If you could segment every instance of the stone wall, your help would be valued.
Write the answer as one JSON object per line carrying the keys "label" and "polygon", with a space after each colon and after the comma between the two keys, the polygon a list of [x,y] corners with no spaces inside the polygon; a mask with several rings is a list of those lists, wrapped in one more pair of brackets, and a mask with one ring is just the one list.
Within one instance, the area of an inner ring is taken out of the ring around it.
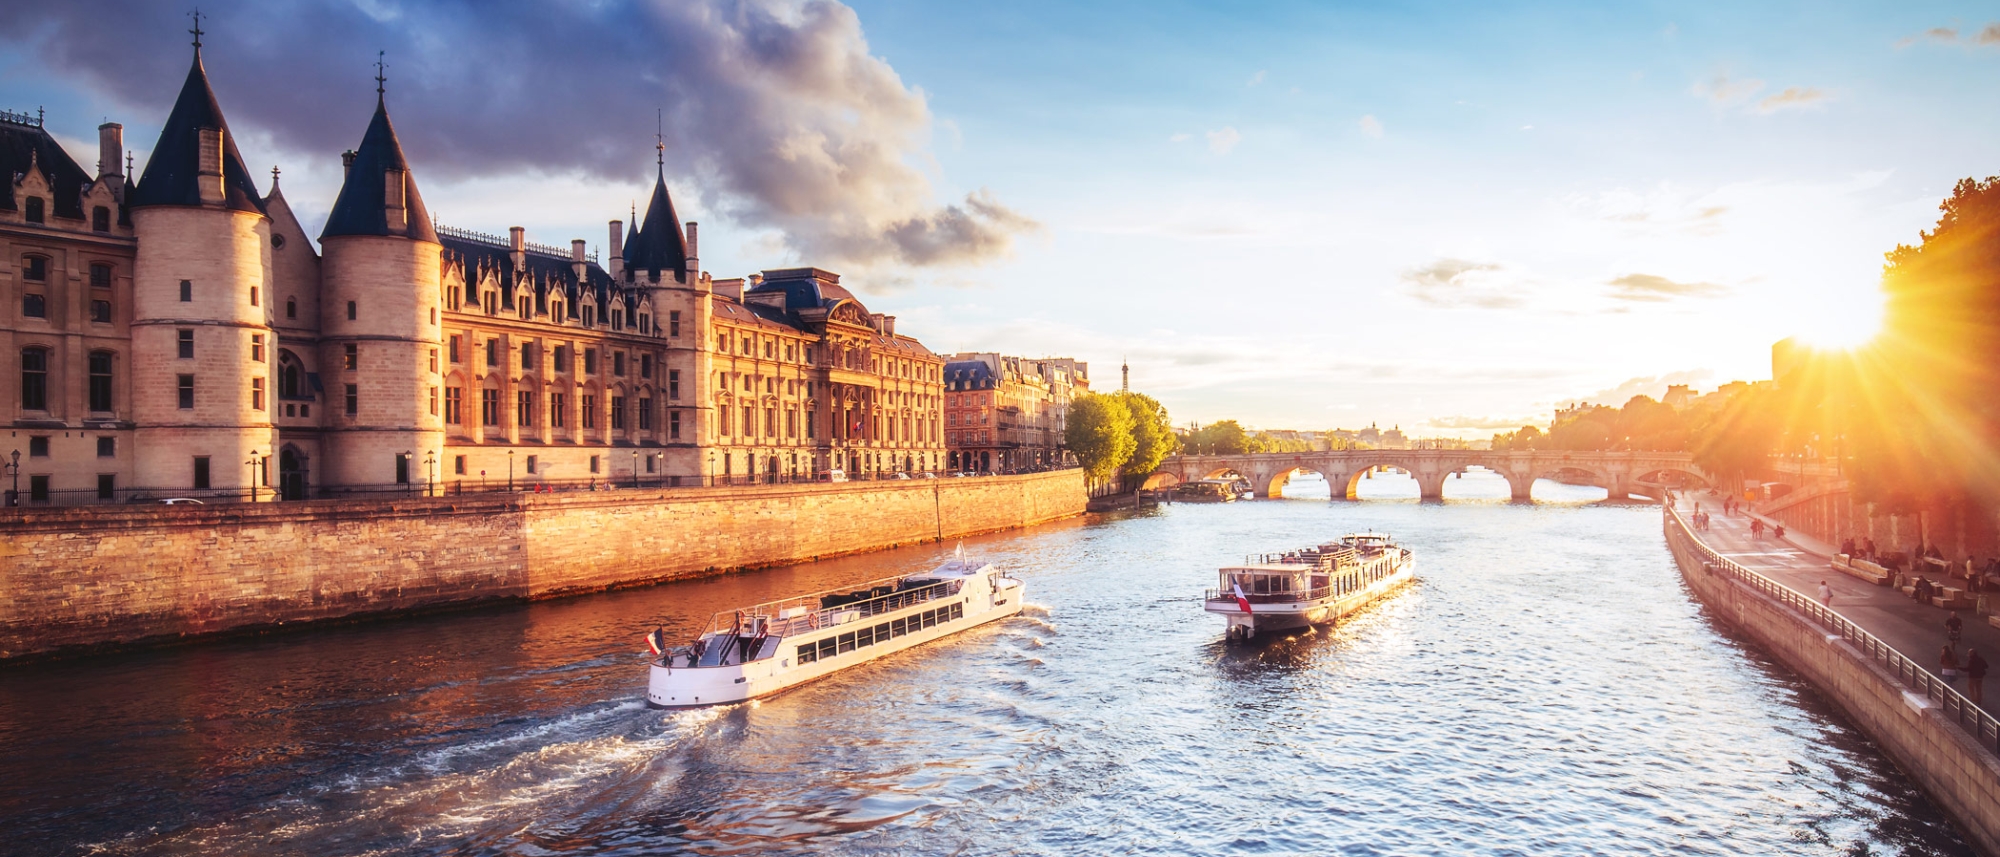
{"label": "stone wall", "polygon": [[78,647],[147,642],[289,623],[514,598],[543,598],[793,562],[1042,523],[1083,512],[1086,496],[1081,470],[966,479],[426,498],[247,505],[91,507],[27,510],[0,526],[0,659]]}
{"label": "stone wall", "polygon": [[1707,572],[1699,555],[1683,539],[1669,517],[1667,539],[1685,579],[1713,616],[1734,628],[1794,671],[1836,704],[1945,810],[1981,854],[2000,854],[2000,759],[1941,713],[1928,699],[1909,691],[1887,668],[1848,642],[1777,601],[1724,574]]}

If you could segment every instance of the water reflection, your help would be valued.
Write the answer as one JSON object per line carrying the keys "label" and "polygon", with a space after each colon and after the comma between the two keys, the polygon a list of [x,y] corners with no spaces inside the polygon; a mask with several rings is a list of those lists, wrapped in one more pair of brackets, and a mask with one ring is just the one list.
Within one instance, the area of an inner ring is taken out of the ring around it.
{"label": "water reflection", "polygon": [[[936,546],[587,598],[11,669],[0,683],[0,816],[15,854],[701,853],[1601,853],[1609,850],[1725,854],[1969,853],[1934,808],[1810,692],[1715,631],[1683,592],[1660,540],[1656,510],[1572,503],[1508,504],[1503,480],[1495,498],[1408,502],[1267,502],[1180,506],[967,541],[1029,581],[1031,609],[1022,617],[876,662],[762,702],[688,713],[642,708],[641,634],[658,622],[684,637],[713,612],[772,597],[927,568]],[[1331,629],[1232,648],[1197,600],[1218,567],[1249,551],[1291,547],[1362,529],[1389,531],[1417,551],[1419,584]]]}

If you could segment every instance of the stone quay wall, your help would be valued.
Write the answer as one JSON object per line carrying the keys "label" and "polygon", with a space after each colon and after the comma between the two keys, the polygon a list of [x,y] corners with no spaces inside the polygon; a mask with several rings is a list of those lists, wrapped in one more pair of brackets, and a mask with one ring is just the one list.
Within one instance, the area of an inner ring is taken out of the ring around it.
{"label": "stone quay wall", "polygon": [[957,479],[450,497],[292,503],[29,509],[0,523],[0,659],[98,646],[163,642],[192,636],[377,613],[421,610],[501,599],[537,599],[688,578],[1027,526],[1080,514],[1088,500],[1081,471]]}
{"label": "stone quay wall", "polygon": [[1891,671],[1855,646],[1777,600],[1726,574],[1706,572],[1702,556],[1684,540],[1694,536],[1679,532],[1671,514],[1667,518],[1667,542],[1688,585],[1715,616],[1786,665],[1831,700],[1941,806],[1981,854],[2000,855],[2000,758],[1944,715],[1931,700],[1909,690]]}

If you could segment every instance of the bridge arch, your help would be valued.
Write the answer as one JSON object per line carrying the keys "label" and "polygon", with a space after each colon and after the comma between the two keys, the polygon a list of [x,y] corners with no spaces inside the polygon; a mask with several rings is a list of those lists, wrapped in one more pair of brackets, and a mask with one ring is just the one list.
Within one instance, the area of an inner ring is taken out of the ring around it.
{"label": "bridge arch", "polygon": [[1318,468],[1302,463],[1296,463],[1288,467],[1280,466],[1276,468],[1262,480],[1266,488],[1263,497],[1277,499],[1285,496],[1284,489],[1296,476],[1308,473],[1317,475],[1327,482],[1330,493],[1338,500],[1338,489],[1335,478]]}
{"label": "bridge arch", "polygon": [[1183,480],[1175,474],[1164,471],[1157,471],[1150,475],[1141,486],[1143,490],[1151,491],[1156,490],[1170,489],[1181,484]]}

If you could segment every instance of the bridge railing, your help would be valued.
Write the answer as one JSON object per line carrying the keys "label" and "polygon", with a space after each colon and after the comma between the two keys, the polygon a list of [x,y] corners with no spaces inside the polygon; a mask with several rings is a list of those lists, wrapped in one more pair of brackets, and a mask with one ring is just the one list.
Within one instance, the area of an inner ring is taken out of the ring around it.
{"label": "bridge railing", "polygon": [[1694,537],[1678,510],[1667,504],[1665,510],[1670,548],[1677,553],[1690,552],[1701,560],[1704,573],[1728,576],[1804,615],[1816,624],[1839,636],[1897,676],[1898,680],[1936,706],[1943,715],[1967,731],[1983,747],[2000,753],[2000,721],[1963,696],[1938,676],[1850,620],[1808,596],[1724,557]]}

